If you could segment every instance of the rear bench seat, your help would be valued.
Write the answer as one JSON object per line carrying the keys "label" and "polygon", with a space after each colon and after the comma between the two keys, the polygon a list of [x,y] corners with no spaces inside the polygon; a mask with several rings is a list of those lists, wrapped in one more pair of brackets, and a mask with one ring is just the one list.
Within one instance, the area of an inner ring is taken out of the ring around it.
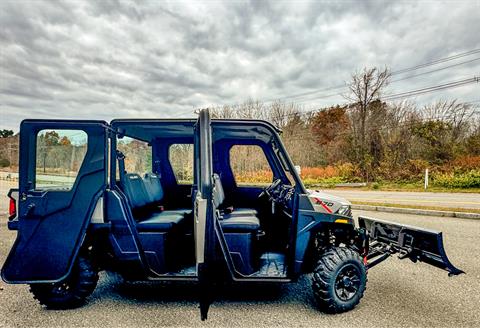
{"label": "rear bench seat", "polygon": [[191,209],[167,210],[161,211],[158,206],[163,197],[163,191],[159,176],[152,174],[147,174],[144,179],[139,175],[135,173],[126,173],[121,178],[121,186],[127,197],[131,207],[133,215],[137,221],[137,227],[138,231],[156,231],[163,232],[168,231],[179,225],[187,214],[191,213]]}
{"label": "rear bench seat", "polygon": [[[149,203],[158,208],[158,207],[163,199],[164,195],[163,189],[161,184],[161,180],[159,175],[152,173],[146,173],[143,179],[145,184],[146,191],[149,198]],[[165,211],[172,214],[176,213],[184,215],[188,215],[192,213],[192,210],[187,208],[188,209],[178,209]]]}

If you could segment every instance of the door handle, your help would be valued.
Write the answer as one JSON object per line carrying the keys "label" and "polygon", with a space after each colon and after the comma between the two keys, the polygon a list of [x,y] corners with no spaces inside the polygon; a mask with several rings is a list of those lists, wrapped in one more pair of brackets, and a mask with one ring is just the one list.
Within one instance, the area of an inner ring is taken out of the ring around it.
{"label": "door handle", "polygon": [[30,203],[27,207],[24,213],[22,213],[21,218],[25,218],[27,217],[34,211],[35,205],[34,203]]}
{"label": "door handle", "polygon": [[33,212],[33,211],[35,207],[35,205],[36,204],[32,203],[28,205],[27,210],[25,214],[26,215],[31,214],[29,213]]}

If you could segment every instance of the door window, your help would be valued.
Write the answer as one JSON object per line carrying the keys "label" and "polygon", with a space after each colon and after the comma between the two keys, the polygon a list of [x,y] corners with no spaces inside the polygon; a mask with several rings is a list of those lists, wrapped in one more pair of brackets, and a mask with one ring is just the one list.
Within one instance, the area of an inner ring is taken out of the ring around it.
{"label": "door window", "polygon": [[[136,173],[142,176],[146,173],[152,172],[152,148],[147,142],[140,140],[128,137],[124,137],[120,139],[117,139],[117,149],[123,153],[125,157],[125,170],[129,173]],[[117,178],[119,177],[117,169]]]}
{"label": "door window", "polygon": [[42,130],[38,132],[36,140],[36,164],[35,189],[62,190],[69,191],[74,184],[87,151],[88,136],[83,130],[66,130],[58,129],[56,130]]}
{"label": "door window", "polygon": [[169,160],[174,174],[178,184],[186,184],[190,185],[193,184],[193,162],[194,158],[193,153],[193,144],[174,144],[169,147]]}
{"label": "door window", "polygon": [[273,179],[273,173],[262,148],[256,145],[234,145],[230,150],[230,163],[235,180],[237,185],[264,186],[270,184]]}

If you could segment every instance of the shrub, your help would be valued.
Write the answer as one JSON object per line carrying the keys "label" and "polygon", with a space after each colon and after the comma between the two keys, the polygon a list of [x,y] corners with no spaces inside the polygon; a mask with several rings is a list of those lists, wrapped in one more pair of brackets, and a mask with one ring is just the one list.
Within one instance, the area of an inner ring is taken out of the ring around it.
{"label": "shrub", "polygon": [[387,160],[381,162],[376,172],[377,173],[376,178],[377,181],[381,180],[393,182],[415,182],[423,179],[424,173],[426,168],[433,168],[427,161],[419,159],[411,160],[408,160],[401,164],[400,163],[394,164]]}
{"label": "shrub", "polygon": [[10,166],[10,162],[9,160],[5,158],[1,158],[0,161],[0,167],[8,167]]}
{"label": "shrub", "polygon": [[335,177],[339,175],[338,169],[333,166],[327,166],[325,167],[305,167],[301,169],[301,174],[302,178],[306,179],[310,178],[311,179],[322,179]]}
{"label": "shrub", "polygon": [[450,188],[480,188],[480,170],[472,170],[465,173],[438,173],[434,175],[432,181],[434,185],[439,186]]}
{"label": "shrub", "polygon": [[478,169],[480,168],[480,156],[463,156],[465,157],[460,157],[448,163],[448,169],[458,172],[473,170]]}
{"label": "shrub", "polygon": [[359,177],[361,176],[359,167],[351,163],[343,163],[337,165],[338,175],[347,179],[350,180],[354,179],[355,180]]}
{"label": "shrub", "polygon": [[267,170],[260,170],[256,171],[251,171],[241,172],[241,174],[238,174],[234,177],[236,178],[236,182],[241,183],[271,183],[273,178],[273,175],[271,171]]}
{"label": "shrub", "polygon": [[[436,186],[450,188],[480,188],[480,155],[460,158],[440,166],[431,165],[426,160],[408,160],[405,164],[394,169],[386,164],[381,165],[374,183],[370,184],[373,189],[379,189],[382,183],[394,182],[403,183],[420,183],[424,180],[425,168],[429,168],[430,172],[431,185]],[[332,187],[336,184],[350,182],[363,182],[358,167],[351,163],[341,163],[343,164],[331,165],[324,167],[301,167],[301,174],[304,184],[308,186],[317,185],[328,187]],[[259,170],[255,171],[242,172],[236,176],[237,182],[245,184],[252,183],[262,183],[269,184],[272,180],[272,174],[270,170]]]}

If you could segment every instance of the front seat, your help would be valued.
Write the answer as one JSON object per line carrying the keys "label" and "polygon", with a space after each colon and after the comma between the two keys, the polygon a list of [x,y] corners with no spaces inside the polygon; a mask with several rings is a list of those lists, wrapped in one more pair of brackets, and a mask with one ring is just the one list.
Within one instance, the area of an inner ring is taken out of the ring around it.
{"label": "front seat", "polygon": [[225,194],[221,180],[219,175],[215,173],[213,176],[214,183],[214,187],[216,191],[214,194],[214,203],[216,208],[220,211],[223,218],[225,219],[233,217],[246,216],[251,216],[255,217],[258,215],[258,211],[253,208],[242,208],[226,207],[224,204],[225,198]]}

